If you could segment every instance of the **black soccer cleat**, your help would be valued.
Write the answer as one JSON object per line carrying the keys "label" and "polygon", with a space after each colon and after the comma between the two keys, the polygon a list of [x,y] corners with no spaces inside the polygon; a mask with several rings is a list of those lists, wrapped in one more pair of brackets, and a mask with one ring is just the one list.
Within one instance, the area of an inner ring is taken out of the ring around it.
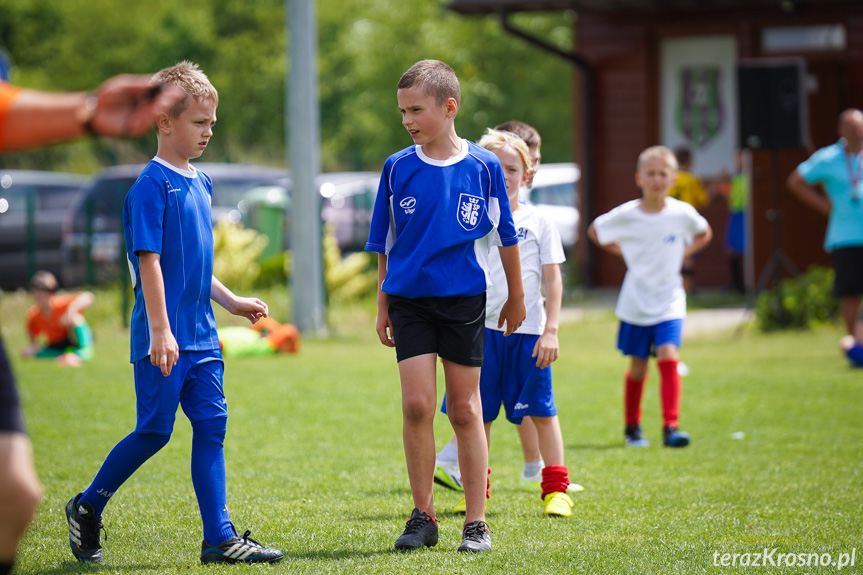
{"label": "black soccer cleat", "polygon": [[663,429],[663,434],[664,446],[674,448],[680,448],[688,446],[691,440],[690,435],[686,432],[678,430],[676,426],[665,426]]}
{"label": "black soccer cleat", "polygon": [[490,530],[487,524],[483,521],[475,521],[465,526],[463,530],[463,540],[461,544],[458,548],[458,552],[474,552],[476,553],[490,551],[491,547]]}
{"label": "black soccer cleat", "polygon": [[283,559],[284,555],[280,550],[266,547],[249,537],[250,531],[246,530],[242,537],[235,536],[219,545],[211,545],[205,539],[202,544],[201,564],[224,563],[232,564],[237,563],[277,563]]}
{"label": "black soccer cleat", "polygon": [[[67,502],[65,509],[65,514],[68,526],[70,546],[75,557],[82,562],[97,563],[102,561],[102,548],[100,540],[100,532],[104,530],[101,520],[95,518],[95,514],[91,505],[86,502],[78,502],[82,494],[81,492]],[[107,532],[105,532],[107,541]]]}
{"label": "black soccer cleat", "polygon": [[403,533],[395,542],[395,548],[401,550],[413,550],[426,546],[430,547],[438,544],[438,527],[437,520],[414,508]]}

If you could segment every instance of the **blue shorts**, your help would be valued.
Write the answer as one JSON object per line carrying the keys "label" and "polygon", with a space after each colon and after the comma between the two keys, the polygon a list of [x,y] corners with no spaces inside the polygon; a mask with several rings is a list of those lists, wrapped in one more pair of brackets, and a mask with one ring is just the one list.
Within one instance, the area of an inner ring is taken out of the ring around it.
{"label": "blue shorts", "polygon": [[674,319],[650,326],[636,326],[620,320],[618,336],[617,347],[625,356],[633,356],[643,359],[656,355],[655,349],[661,345],[674,344],[678,349],[681,348],[683,319]]}
{"label": "blue shorts", "polygon": [[219,350],[202,351],[181,351],[177,363],[167,378],[163,376],[159,367],[153,366],[148,357],[134,363],[135,385],[137,400],[137,418],[136,433],[171,435],[178,406],[182,406],[184,413],[192,423],[212,419],[227,417],[227,408],[223,388],[224,363]]}
{"label": "blue shorts", "polygon": [[[540,336],[529,334],[514,334],[504,337],[503,332],[486,328],[484,351],[485,360],[480,374],[480,390],[484,422],[490,422],[496,419],[503,403],[507,420],[517,425],[521,423],[524,416],[550,417],[557,414],[552,386],[551,366],[541,369],[536,366],[536,358],[531,357],[535,345]],[[440,410],[446,414],[446,396]]]}

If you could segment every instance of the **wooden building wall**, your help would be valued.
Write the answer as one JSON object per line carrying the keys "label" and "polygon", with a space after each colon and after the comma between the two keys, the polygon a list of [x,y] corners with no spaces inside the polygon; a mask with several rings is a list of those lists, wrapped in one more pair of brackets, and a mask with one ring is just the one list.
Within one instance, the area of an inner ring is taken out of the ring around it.
{"label": "wooden building wall", "polygon": [[[863,2],[841,6],[825,6],[816,13],[784,14],[775,9],[761,9],[739,12],[638,13],[580,13],[576,23],[577,51],[590,62],[595,76],[593,99],[594,135],[591,142],[581,141],[578,161],[584,164],[583,146],[592,146],[594,163],[592,203],[582,199],[583,227],[600,214],[640,194],[634,182],[635,162],[641,150],[660,141],[659,94],[659,49],[662,39],[675,36],[734,35],[739,58],[760,58],[760,31],[765,27],[844,23],[847,46],[846,51],[780,55],[805,57],[808,73],[818,79],[818,90],[808,96],[812,147],[772,151],[760,150],[753,153],[753,182],[754,272],[756,281],[774,254],[773,228],[767,218],[772,206],[771,193],[773,184],[779,186],[782,239],[780,247],[800,271],[812,264],[829,265],[829,256],[822,249],[826,220],[804,206],[786,190],[785,181],[790,172],[814,150],[835,142],[837,117],[842,110],[851,107],[863,108]],[[715,240],[699,257],[696,266],[696,284],[707,288],[730,285],[730,273],[723,245],[727,213],[725,202],[719,197],[702,212],[714,228]],[[597,286],[620,285],[625,269],[621,262],[601,251],[582,244],[581,253],[589,264],[588,272]],[[776,182],[771,175],[771,163],[776,160]],[[578,118],[575,133],[583,134]]]}

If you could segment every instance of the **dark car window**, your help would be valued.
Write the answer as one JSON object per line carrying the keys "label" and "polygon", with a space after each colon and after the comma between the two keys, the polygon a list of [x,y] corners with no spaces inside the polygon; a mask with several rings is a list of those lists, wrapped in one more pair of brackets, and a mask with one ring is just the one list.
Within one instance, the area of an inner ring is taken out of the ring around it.
{"label": "dark car window", "polygon": [[111,230],[122,229],[122,224],[118,225],[122,218],[123,201],[128,190],[134,183],[137,178],[131,177],[125,178],[109,178],[100,180],[96,182],[91,192],[84,201],[75,215],[73,226],[74,232],[84,232],[87,228],[88,213],[92,213],[93,221],[93,231],[97,232]]}

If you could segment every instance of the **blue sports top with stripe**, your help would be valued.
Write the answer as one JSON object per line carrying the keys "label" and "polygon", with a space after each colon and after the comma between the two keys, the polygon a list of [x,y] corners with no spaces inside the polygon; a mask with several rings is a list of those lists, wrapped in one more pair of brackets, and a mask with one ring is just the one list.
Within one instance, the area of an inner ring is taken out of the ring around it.
{"label": "blue sports top with stripe", "polygon": [[127,194],[124,202],[123,221],[127,256],[135,297],[131,323],[131,361],[135,362],[149,356],[152,331],[141,287],[138,253],[142,251],[159,253],[168,315],[171,329],[181,351],[199,351],[219,349],[215,318],[210,299],[213,272],[212,183],[207,175],[197,170],[186,171],[173,166],[156,157],[149,162]]}
{"label": "blue sports top with stripe", "polygon": [[387,271],[382,290],[389,294],[412,298],[423,297],[476,296],[491,286],[487,261],[490,247],[517,245],[518,238],[508,200],[503,172],[497,157],[492,152],[463,139],[461,152],[448,160],[434,160],[424,154],[421,147],[414,145],[389,157],[384,166],[375,203],[366,250],[387,254]]}

